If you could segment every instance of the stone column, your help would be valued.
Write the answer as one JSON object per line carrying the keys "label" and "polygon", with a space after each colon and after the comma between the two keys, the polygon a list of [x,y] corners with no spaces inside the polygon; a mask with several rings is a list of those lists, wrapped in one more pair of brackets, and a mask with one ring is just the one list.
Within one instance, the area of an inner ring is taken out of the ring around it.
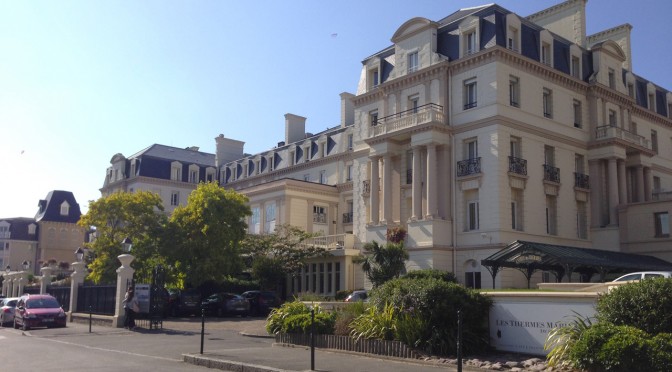
{"label": "stone column", "polygon": [[27,285],[29,272],[25,271],[23,271],[18,273],[19,277],[18,278],[18,290],[16,294],[16,296],[20,296],[23,294],[23,290],[26,283]]}
{"label": "stone column", "polygon": [[625,160],[618,160],[618,180],[619,194],[620,204],[628,204],[627,197],[626,173]]}
{"label": "stone column", "polygon": [[609,185],[608,189],[609,217],[609,225],[617,225],[617,208],[619,195],[618,190],[617,163],[617,158],[608,158],[608,175]]}
{"label": "stone column", "polygon": [[422,196],[421,173],[420,166],[421,162],[420,159],[421,147],[416,145],[413,149],[413,158],[412,181],[412,209],[411,220],[417,220],[422,218]]}
{"label": "stone column", "polygon": [[77,311],[81,311],[86,309],[77,309],[78,295],[78,290],[80,285],[83,284],[85,277],[87,273],[86,268],[86,264],[83,262],[76,262],[71,264],[74,270],[71,276],[71,285],[70,304],[69,311],[70,317],[70,321],[72,318],[72,314]]}
{"label": "stone column", "polygon": [[382,206],[382,224],[387,224],[392,223],[392,197],[393,193],[392,186],[392,162],[390,154],[385,154],[383,158],[383,178],[382,197],[383,201]]}
{"label": "stone column", "polygon": [[426,173],[427,201],[427,208],[425,216],[425,219],[433,219],[436,214],[438,205],[437,194],[437,176],[436,174],[437,170],[436,145],[433,143],[427,145],[427,168]]}
{"label": "stone column", "polygon": [[123,311],[123,307],[122,302],[125,296],[128,283],[133,279],[134,270],[130,265],[134,258],[134,256],[127,254],[123,254],[117,257],[121,263],[121,266],[116,270],[117,274],[116,302],[114,319],[113,324],[118,328],[122,327],[125,315]]}
{"label": "stone column", "polygon": [[641,165],[637,165],[636,168],[636,183],[637,191],[636,189],[637,195],[637,202],[641,202],[645,201],[644,178],[644,167]]}
{"label": "stone column", "polygon": [[2,286],[2,290],[1,294],[2,294],[6,297],[10,297],[8,287],[9,289],[9,274],[5,273],[6,274],[2,274],[3,278]]}
{"label": "stone column", "polygon": [[19,288],[20,284],[20,272],[12,272],[14,273],[10,274],[12,277],[12,289],[11,291],[12,297],[19,297],[21,293],[20,292]]}
{"label": "stone column", "polygon": [[652,197],[652,187],[653,181],[651,168],[649,167],[644,167],[644,201],[650,201]]}
{"label": "stone column", "polygon": [[602,206],[601,190],[600,164],[600,160],[591,160],[589,163],[589,170],[590,176],[589,181],[590,187],[591,223],[592,228],[601,226]]}
{"label": "stone column", "polygon": [[376,156],[371,158],[371,166],[370,199],[370,209],[371,223],[377,225],[379,222],[379,213],[380,209],[379,196],[379,188],[380,190],[379,181],[379,161],[380,157]]}
{"label": "stone column", "polygon": [[53,270],[51,267],[45,266],[47,267],[42,267],[40,270],[42,274],[42,276],[40,282],[40,293],[42,294],[46,294],[47,292],[47,287],[51,282]]}

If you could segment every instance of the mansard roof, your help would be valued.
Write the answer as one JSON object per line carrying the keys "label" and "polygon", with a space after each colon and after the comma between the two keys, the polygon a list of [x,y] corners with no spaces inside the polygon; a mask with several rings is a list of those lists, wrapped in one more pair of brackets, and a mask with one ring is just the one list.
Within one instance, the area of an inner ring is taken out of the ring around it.
{"label": "mansard roof", "polygon": [[[37,241],[39,234],[39,227],[36,222],[34,218],[17,217],[19,218],[12,218],[0,219],[0,223],[3,222],[9,223],[10,240],[14,240]],[[32,223],[36,225],[35,234],[29,234],[29,227]]]}
{"label": "mansard roof", "polygon": [[[38,204],[39,208],[34,220],[38,222],[43,221],[71,223],[76,223],[80,219],[81,213],[80,207],[71,191],[54,190],[49,192],[46,199],[40,200]],[[61,206],[65,201],[69,206],[68,215],[61,215]]]}
{"label": "mansard roof", "polygon": [[128,159],[140,158],[145,156],[162,159],[173,161],[178,161],[185,164],[195,164],[204,166],[215,167],[215,154],[198,151],[198,148],[180,148],[158,144],[154,144],[129,157]]}

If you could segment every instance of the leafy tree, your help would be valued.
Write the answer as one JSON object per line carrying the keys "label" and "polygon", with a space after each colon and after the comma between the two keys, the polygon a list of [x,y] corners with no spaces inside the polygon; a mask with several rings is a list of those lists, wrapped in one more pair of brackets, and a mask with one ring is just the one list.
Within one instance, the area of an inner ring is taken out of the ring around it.
{"label": "leafy tree", "polygon": [[396,243],[388,243],[384,246],[379,244],[375,241],[363,245],[365,255],[360,257],[355,260],[356,263],[361,263],[363,271],[374,287],[376,287],[392,279],[397,278],[405,271],[405,262],[408,258],[408,254],[402,242]]}
{"label": "leafy tree", "polygon": [[121,241],[128,236],[133,240],[133,255],[137,258],[132,263],[139,275],[148,275],[154,267],[155,263],[161,261],[159,250],[160,240],[166,220],[161,199],[158,194],[146,191],[140,191],[132,193],[118,192],[91,202],[87,214],[81,216],[78,225],[88,229],[94,229],[96,239],[84,245],[90,249],[89,266],[90,272],[88,278],[97,283],[107,283],[116,281],[116,270],[120,264],[117,257],[122,254]]}
{"label": "leafy tree", "polygon": [[245,196],[232,190],[227,190],[214,183],[200,183],[197,188],[189,196],[187,205],[176,208],[170,218],[166,254],[184,274],[186,281],[196,287],[207,280],[222,281],[229,275],[239,272],[242,265],[239,253],[240,243],[245,236],[247,226],[243,219],[251,214],[250,210],[247,204],[248,200]]}
{"label": "leafy tree", "polygon": [[286,276],[297,272],[304,266],[309,258],[318,257],[328,255],[326,249],[306,244],[306,240],[314,237],[317,235],[308,233],[297,227],[289,225],[279,225],[273,234],[253,235],[248,235],[243,243],[245,253],[251,261],[253,275],[258,279],[264,288],[268,288],[274,283],[284,283]]}

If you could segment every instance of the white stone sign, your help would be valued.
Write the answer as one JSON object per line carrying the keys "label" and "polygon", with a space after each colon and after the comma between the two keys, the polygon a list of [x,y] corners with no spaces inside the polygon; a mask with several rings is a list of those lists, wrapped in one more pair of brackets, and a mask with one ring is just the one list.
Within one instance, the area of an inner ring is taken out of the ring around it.
{"label": "white stone sign", "polygon": [[498,350],[546,356],[547,352],[543,347],[549,332],[554,327],[567,324],[572,321],[577,313],[584,317],[595,317],[595,312],[596,295],[583,293],[577,294],[566,293],[545,294],[531,293],[525,294],[521,293],[508,295],[498,293],[492,296],[494,302],[489,315],[490,335],[491,346]]}

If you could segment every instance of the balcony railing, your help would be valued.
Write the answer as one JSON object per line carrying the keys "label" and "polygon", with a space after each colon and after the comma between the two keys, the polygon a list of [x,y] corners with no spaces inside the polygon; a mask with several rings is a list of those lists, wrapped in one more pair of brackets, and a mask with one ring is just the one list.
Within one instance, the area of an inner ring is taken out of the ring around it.
{"label": "balcony railing", "polygon": [[362,193],[363,195],[367,195],[370,194],[370,180],[365,180],[363,181],[362,182]]}
{"label": "balcony railing", "polygon": [[509,156],[509,172],[512,173],[523,175],[527,175],[527,160],[525,159]]}
{"label": "balcony railing", "polygon": [[371,123],[370,136],[376,136],[397,131],[411,127],[432,122],[444,123],[443,106],[432,103],[430,103],[418,107],[381,118],[376,119],[376,121]]}
{"label": "balcony railing", "polygon": [[312,246],[329,250],[338,249],[353,249],[355,240],[353,234],[337,234],[335,235],[319,236],[307,239],[302,242],[300,246],[307,247]]}
{"label": "balcony railing", "polygon": [[353,212],[345,212],[347,213],[343,213],[343,218],[342,222],[348,224],[354,223],[353,222]]}
{"label": "balcony railing", "polygon": [[313,222],[318,223],[327,223],[326,214],[327,213],[313,213]]}
{"label": "balcony railing", "polygon": [[588,189],[590,188],[589,183],[589,176],[585,174],[574,172],[575,178],[575,187],[579,188]]}
{"label": "balcony railing", "polygon": [[560,183],[560,172],[559,168],[546,164],[543,165],[544,169],[544,179],[545,181],[549,181],[557,183]]}
{"label": "balcony railing", "polygon": [[640,146],[650,149],[650,141],[642,136],[636,134],[621,128],[614,126],[605,125],[596,128],[595,138],[598,139],[616,138]]}
{"label": "balcony railing", "polygon": [[481,157],[476,158],[468,159],[457,162],[457,176],[459,177],[472,175],[481,173]]}
{"label": "balcony railing", "polygon": [[406,174],[406,184],[412,184],[413,180],[413,170],[411,169],[407,169]]}

